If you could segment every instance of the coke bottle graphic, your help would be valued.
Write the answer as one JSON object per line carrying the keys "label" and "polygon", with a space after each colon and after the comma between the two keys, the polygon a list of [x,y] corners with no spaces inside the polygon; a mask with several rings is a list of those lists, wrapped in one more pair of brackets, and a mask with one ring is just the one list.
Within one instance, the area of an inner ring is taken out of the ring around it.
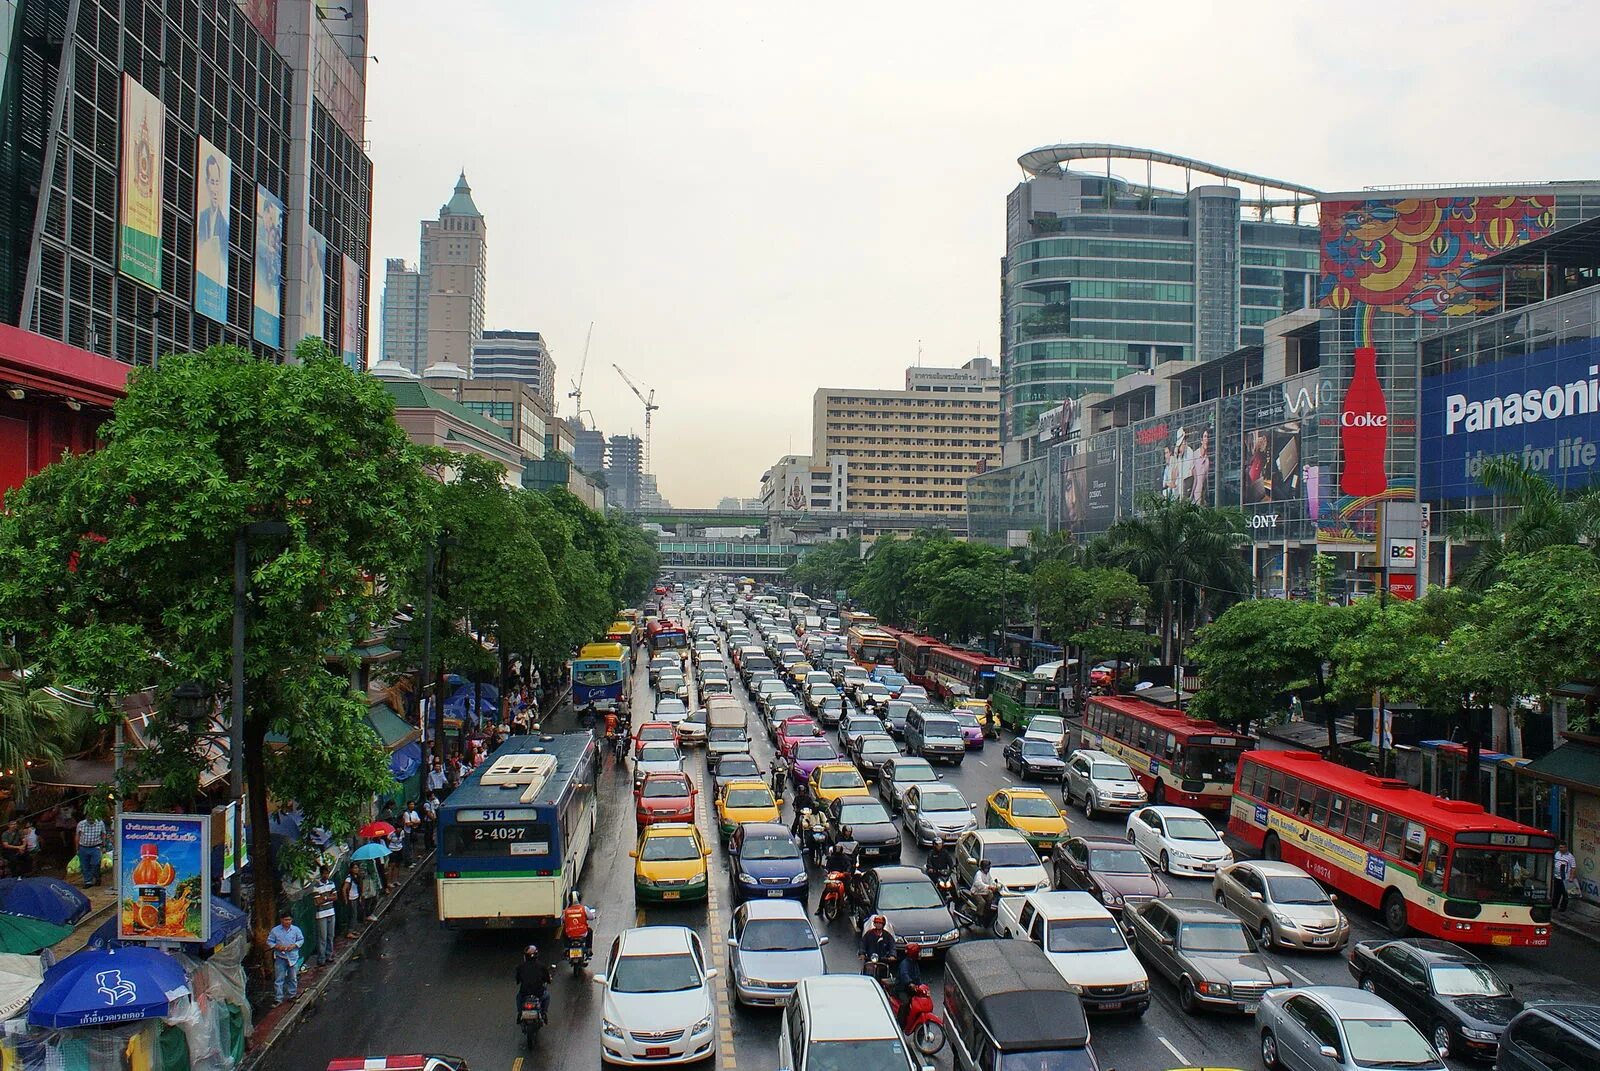
{"label": "coke bottle graphic", "polygon": [[1353,378],[1346,392],[1340,418],[1343,465],[1340,487],[1344,493],[1353,497],[1366,497],[1382,494],[1387,488],[1385,465],[1388,424],[1386,401],[1376,368],[1376,349],[1370,346],[1355,348]]}

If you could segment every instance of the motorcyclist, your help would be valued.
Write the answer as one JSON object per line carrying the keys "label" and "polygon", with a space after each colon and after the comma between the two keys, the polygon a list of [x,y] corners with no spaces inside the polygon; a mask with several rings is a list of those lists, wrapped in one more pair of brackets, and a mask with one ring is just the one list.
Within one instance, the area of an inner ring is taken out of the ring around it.
{"label": "motorcyclist", "polygon": [[771,785],[774,795],[781,801],[784,794],[789,770],[787,759],[781,753],[775,757],[771,775]]}
{"label": "motorcyclist", "polygon": [[946,877],[953,872],[955,863],[954,853],[943,836],[937,836],[926,860],[925,868],[928,875],[936,881],[942,877]]}
{"label": "motorcyclist", "polygon": [[530,944],[525,949],[523,958],[516,967],[516,980],[518,985],[516,1008],[519,1018],[524,1002],[531,997],[536,1001],[542,1015],[546,1014],[549,998],[549,989],[552,973],[549,965],[541,963],[538,958],[538,945]]}
{"label": "motorcyclist", "polygon": [[987,918],[993,911],[1000,887],[997,879],[992,875],[992,863],[987,858],[980,860],[978,871],[974,874],[969,886],[969,894],[976,910],[980,913],[980,917]]}
{"label": "motorcyclist", "polygon": [[617,733],[619,719],[615,711],[607,711],[604,718],[604,733],[607,740],[610,741],[614,739]]}
{"label": "motorcyclist", "polygon": [[591,923],[597,916],[597,912],[582,903],[580,890],[574,888],[569,894],[569,901],[562,914],[562,933],[569,946],[576,944],[582,947],[586,955],[592,954],[593,933]]}
{"label": "motorcyclist", "polygon": [[882,915],[872,917],[870,926],[860,939],[859,954],[863,964],[862,973],[874,973],[874,959],[882,970],[889,969],[895,957],[895,942],[893,936],[885,929],[886,921]]}
{"label": "motorcyclist", "polygon": [[902,1009],[909,1009],[912,988],[922,982],[919,959],[921,950],[920,944],[913,942],[907,942],[903,954],[896,966],[894,977],[894,990],[901,1003]]}
{"label": "motorcyclist", "polygon": [[[844,840],[832,844],[829,848],[822,867],[823,877],[832,872],[840,872],[844,874],[845,891],[847,899],[852,896],[854,882],[857,871],[856,841]],[[814,912],[820,917],[823,900],[826,894],[826,880],[821,889]]]}

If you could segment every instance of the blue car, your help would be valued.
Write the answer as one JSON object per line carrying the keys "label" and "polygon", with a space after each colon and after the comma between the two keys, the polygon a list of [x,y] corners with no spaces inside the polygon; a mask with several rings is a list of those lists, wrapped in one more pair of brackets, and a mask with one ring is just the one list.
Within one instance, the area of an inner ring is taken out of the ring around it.
{"label": "blue car", "polygon": [[897,697],[902,689],[908,685],[909,681],[905,676],[894,670],[880,666],[871,671],[870,677],[885,685],[889,690],[892,697]]}
{"label": "blue car", "polygon": [[804,901],[807,889],[807,872],[800,843],[787,826],[777,823],[743,823],[733,834],[728,847],[736,900],[794,898]]}

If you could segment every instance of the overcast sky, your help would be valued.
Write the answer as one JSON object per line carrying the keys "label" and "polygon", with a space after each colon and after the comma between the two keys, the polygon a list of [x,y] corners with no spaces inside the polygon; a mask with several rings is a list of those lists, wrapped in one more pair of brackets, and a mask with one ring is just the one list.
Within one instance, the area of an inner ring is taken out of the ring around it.
{"label": "overcast sky", "polygon": [[643,433],[642,409],[611,364],[657,391],[653,468],[673,505],[711,506],[723,495],[756,496],[761,472],[785,452],[810,453],[811,396],[818,385],[898,388],[920,345],[926,365],[997,354],[1005,196],[1021,177],[1015,158],[1039,144],[1100,141],[1156,148],[1332,191],[1395,183],[1600,177],[1594,105],[1600,22],[1580,3],[1327,4],[1158,2],[1141,5],[945,3],[940,0],[729,4],[595,0],[378,0],[373,4],[368,115],[375,170],[373,340],[385,257],[418,257],[418,220],[435,217],[463,167],[489,227],[488,327],[543,331],[558,361],[560,415],[594,321],[583,402],[607,434]]}

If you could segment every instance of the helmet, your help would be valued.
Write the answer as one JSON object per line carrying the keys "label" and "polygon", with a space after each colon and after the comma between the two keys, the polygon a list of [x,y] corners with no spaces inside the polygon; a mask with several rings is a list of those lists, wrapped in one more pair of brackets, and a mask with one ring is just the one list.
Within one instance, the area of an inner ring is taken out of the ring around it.
{"label": "helmet", "polygon": [[579,889],[575,888],[568,893],[568,903],[575,905],[581,903],[581,894]]}
{"label": "helmet", "polygon": [[529,957],[536,956],[539,951],[537,944],[529,944],[525,949],[524,954]]}
{"label": "helmet", "polygon": [[914,957],[920,954],[921,948],[920,944],[913,942],[908,942],[903,949],[908,956]]}

